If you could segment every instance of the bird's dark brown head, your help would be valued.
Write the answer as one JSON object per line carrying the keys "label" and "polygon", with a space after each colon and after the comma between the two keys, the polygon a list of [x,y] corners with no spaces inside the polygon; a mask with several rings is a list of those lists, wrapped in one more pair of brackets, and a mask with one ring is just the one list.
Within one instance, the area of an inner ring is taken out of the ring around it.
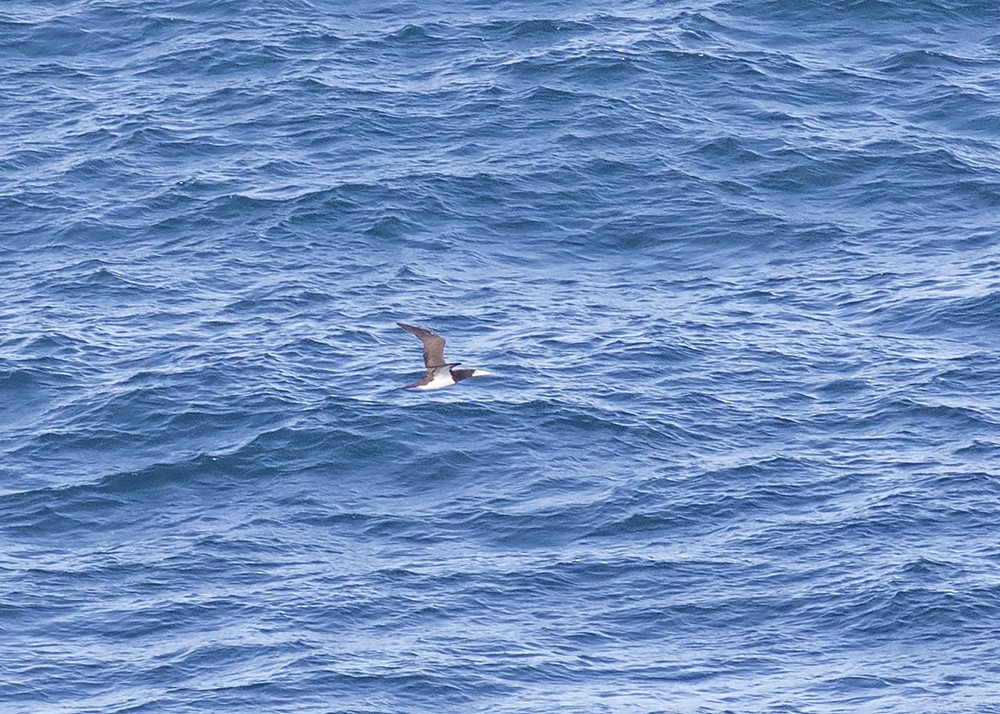
{"label": "bird's dark brown head", "polygon": [[488,376],[492,374],[485,370],[477,369],[452,369],[451,372],[452,377],[456,383],[466,378],[475,377]]}

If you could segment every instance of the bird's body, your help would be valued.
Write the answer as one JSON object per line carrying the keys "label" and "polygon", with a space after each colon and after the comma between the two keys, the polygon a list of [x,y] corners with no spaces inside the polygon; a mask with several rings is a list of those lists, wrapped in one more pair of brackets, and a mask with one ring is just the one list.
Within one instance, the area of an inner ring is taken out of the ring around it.
{"label": "bird's body", "polygon": [[434,390],[454,385],[456,381],[451,373],[452,365],[446,365],[430,369],[425,377],[407,388],[412,388],[422,390]]}
{"label": "bird's body", "polygon": [[464,379],[472,377],[487,376],[491,374],[485,370],[471,369],[453,369],[461,363],[445,363],[444,358],[444,350],[445,340],[438,335],[426,329],[402,323],[396,323],[403,329],[415,335],[422,341],[424,363],[427,370],[423,378],[402,388],[429,391],[451,386]]}

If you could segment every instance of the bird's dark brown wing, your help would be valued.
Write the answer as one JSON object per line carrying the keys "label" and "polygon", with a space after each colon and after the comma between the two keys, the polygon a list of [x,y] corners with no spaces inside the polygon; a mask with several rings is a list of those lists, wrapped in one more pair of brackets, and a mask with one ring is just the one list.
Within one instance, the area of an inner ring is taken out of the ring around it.
{"label": "bird's dark brown wing", "polygon": [[424,377],[410,384],[397,388],[398,389],[411,389],[426,385],[432,381],[433,377],[434,371],[429,369]]}
{"label": "bird's dark brown wing", "polygon": [[423,355],[425,366],[428,368],[440,366],[445,364],[444,355],[445,340],[437,334],[425,329],[402,323],[396,323],[403,329],[417,336],[423,342]]}

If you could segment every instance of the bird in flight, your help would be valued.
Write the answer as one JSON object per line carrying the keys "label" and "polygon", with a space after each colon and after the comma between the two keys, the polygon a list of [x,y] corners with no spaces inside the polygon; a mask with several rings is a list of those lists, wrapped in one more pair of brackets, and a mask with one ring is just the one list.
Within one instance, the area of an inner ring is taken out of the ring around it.
{"label": "bird in flight", "polygon": [[464,379],[475,377],[490,376],[490,372],[479,369],[454,369],[459,363],[446,363],[444,357],[445,340],[430,330],[402,323],[396,323],[403,329],[413,334],[420,339],[423,345],[423,359],[427,371],[423,378],[411,384],[401,387],[401,389],[435,390],[450,386]]}

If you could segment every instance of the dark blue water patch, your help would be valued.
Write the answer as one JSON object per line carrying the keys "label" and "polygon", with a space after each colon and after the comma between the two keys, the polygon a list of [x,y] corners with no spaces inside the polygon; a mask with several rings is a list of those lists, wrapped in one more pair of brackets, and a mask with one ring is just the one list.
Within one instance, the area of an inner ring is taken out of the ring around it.
{"label": "dark blue water patch", "polygon": [[[206,456],[193,458],[186,462],[155,464],[137,471],[113,473],[94,482],[30,490],[3,496],[12,520],[16,511],[25,514],[9,522],[17,524],[23,517],[32,521],[17,527],[25,527],[25,535],[35,534],[46,538],[50,530],[38,526],[32,519],[39,517],[57,523],[81,522],[91,516],[101,523],[108,523],[116,517],[115,509],[131,497],[148,491],[152,494],[183,490],[186,484],[204,477],[210,479],[220,475],[219,487],[225,486],[225,477],[235,472],[226,466],[231,463],[217,457]],[[65,504],[66,510],[60,513],[47,506],[50,501]],[[74,518],[72,514],[78,514],[79,518]]]}
{"label": "dark blue water patch", "polygon": [[992,458],[1000,449],[1000,444],[976,439],[970,443],[956,448],[955,455],[977,458],[981,457],[986,458]]}
{"label": "dark blue water patch", "polygon": [[488,36],[502,41],[502,47],[519,50],[534,49],[545,50],[555,41],[588,35],[596,30],[593,24],[576,20],[541,18],[537,19],[513,19],[497,20],[475,26]]}
{"label": "dark blue water patch", "polygon": [[[42,20],[35,20],[28,22],[8,23],[8,29],[12,30],[12,43],[10,49],[20,55],[29,58],[50,58],[54,57],[70,58],[88,55],[100,55],[117,47],[116,33],[112,28],[96,29],[89,29],[81,25],[76,18],[63,15],[50,16]],[[57,47],[58,51],[53,51],[52,47]]]}
{"label": "dark blue water patch", "polygon": [[819,8],[805,8],[797,3],[786,0],[776,0],[768,3],[756,3],[748,7],[731,7],[727,9],[737,14],[747,13],[779,23],[808,21],[827,31],[849,28],[857,29],[860,22],[874,27],[868,31],[875,32],[893,27],[893,23],[924,22],[946,27],[957,21],[967,18],[981,19],[989,4],[976,1],[951,0],[944,2],[903,3],[884,0],[844,0]]}
{"label": "dark blue water patch", "polygon": [[997,608],[997,593],[988,589],[963,595],[932,590],[903,588],[899,590],[892,588],[865,602],[858,603],[861,610],[848,618],[850,632],[861,638],[877,640],[889,637],[903,641],[928,642],[960,636],[971,623],[977,623],[984,612],[994,612]]}
{"label": "dark blue water patch", "polygon": [[980,63],[976,60],[941,52],[928,50],[912,50],[893,55],[884,59],[881,67],[882,71],[892,74],[901,74],[911,78],[919,73],[935,73],[944,76],[951,74],[960,74],[962,69],[978,68]]}
{"label": "dark blue water patch", "polygon": [[10,402],[16,398],[14,394],[29,391],[36,383],[33,377],[33,372],[26,370],[5,370],[0,373],[0,389],[5,393],[11,394]]}
{"label": "dark blue water patch", "polygon": [[46,395],[46,378],[35,369],[18,368],[11,364],[10,368],[0,368],[0,400],[5,404],[6,409],[1,418],[11,426],[20,423],[24,423],[34,411],[43,408]]}
{"label": "dark blue water patch", "polygon": [[974,345],[980,341],[980,328],[993,324],[996,316],[997,294],[989,293],[964,297],[955,296],[927,298],[917,296],[891,301],[879,321],[916,334],[932,335],[953,335],[957,338],[967,337],[972,339]]}

